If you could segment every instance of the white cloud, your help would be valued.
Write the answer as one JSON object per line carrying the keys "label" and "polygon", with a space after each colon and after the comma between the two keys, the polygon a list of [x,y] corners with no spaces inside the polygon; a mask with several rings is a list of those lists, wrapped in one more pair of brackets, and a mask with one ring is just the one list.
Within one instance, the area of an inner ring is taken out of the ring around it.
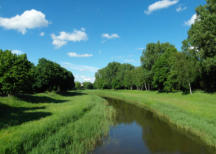
{"label": "white cloud", "polygon": [[85,65],[78,65],[67,62],[63,62],[65,63],[61,63],[63,64],[61,65],[67,69],[74,70],[82,72],[93,72],[93,73],[97,72],[98,68],[96,67]]}
{"label": "white cloud", "polygon": [[12,50],[10,51],[14,54],[20,55],[25,53],[24,52],[20,50],[14,49],[16,50]]}
{"label": "white cloud", "polygon": [[161,0],[159,1],[158,1],[148,6],[148,8],[145,12],[144,10],[145,14],[150,14],[155,11],[158,10],[162,9],[167,8],[178,3],[179,0]]}
{"label": "white cloud", "polygon": [[91,77],[82,75],[75,75],[75,80],[81,82],[89,82],[94,83],[95,79],[95,77]]}
{"label": "white cloud", "polygon": [[90,54],[78,54],[75,52],[68,52],[68,56],[73,57],[77,57],[81,58],[86,57],[90,57],[94,55]]}
{"label": "white cloud", "polygon": [[43,37],[45,34],[44,32],[41,32],[40,35],[41,36]]}
{"label": "white cloud", "polygon": [[187,9],[187,7],[185,6],[179,5],[176,9],[177,12],[181,12]]}
{"label": "white cloud", "polygon": [[73,42],[77,42],[84,41],[88,40],[88,37],[86,33],[84,28],[81,28],[81,30],[75,30],[71,33],[63,32],[65,31],[60,32],[58,36],[54,35],[56,34],[51,34],[51,37],[53,40],[52,44],[58,48],[59,48],[66,44],[70,41]]}
{"label": "white cloud", "polygon": [[190,26],[195,23],[195,22],[197,18],[197,14],[194,14],[191,18],[192,19],[190,19],[184,23],[186,24],[184,25]]}
{"label": "white cloud", "polygon": [[27,32],[27,29],[32,29],[40,27],[48,26],[49,22],[46,19],[45,14],[44,14],[41,12],[33,9],[31,10],[27,10],[20,15],[16,15],[16,16],[10,18],[6,18],[0,17],[0,26],[5,28],[7,29],[11,29],[16,30],[24,34]]}
{"label": "white cloud", "polygon": [[137,50],[144,50],[146,48],[137,48]]}
{"label": "white cloud", "polygon": [[106,33],[102,34],[102,37],[108,39],[112,39],[119,38],[121,37],[117,34],[115,33],[111,34]]}

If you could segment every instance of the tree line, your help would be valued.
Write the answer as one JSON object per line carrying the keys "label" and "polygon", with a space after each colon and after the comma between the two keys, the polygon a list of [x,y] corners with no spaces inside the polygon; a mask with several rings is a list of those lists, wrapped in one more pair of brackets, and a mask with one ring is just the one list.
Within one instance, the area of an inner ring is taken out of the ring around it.
{"label": "tree line", "polygon": [[147,44],[146,47],[141,56],[141,66],[135,67],[129,64],[122,64],[115,62],[110,63],[104,68],[99,70],[95,75],[95,80],[94,87],[101,89],[124,89],[155,90],[167,92],[172,92],[178,90],[192,93],[192,89],[201,89],[210,92],[216,91],[216,0],[207,0],[207,3],[203,6],[199,6],[196,10],[197,18],[194,24],[192,24],[188,32],[188,38],[182,42],[182,51],[177,51],[174,45],[167,43],[159,43],[161,42]]}
{"label": "tree line", "polygon": [[28,60],[26,54],[18,55],[14,54],[9,50],[0,50],[0,95],[15,95],[19,93],[31,93],[49,91],[53,91],[60,92],[75,88],[74,78],[73,74],[69,71],[62,67],[58,64],[54,62],[48,60],[44,58],[41,58],[36,66]]}

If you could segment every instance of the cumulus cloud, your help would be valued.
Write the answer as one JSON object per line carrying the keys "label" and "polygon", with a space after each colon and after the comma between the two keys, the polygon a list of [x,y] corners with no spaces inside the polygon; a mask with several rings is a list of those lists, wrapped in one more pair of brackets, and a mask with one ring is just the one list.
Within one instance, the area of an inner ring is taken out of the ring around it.
{"label": "cumulus cloud", "polygon": [[89,82],[93,83],[95,81],[95,77],[91,77],[82,75],[75,75],[75,80],[81,82]]}
{"label": "cumulus cloud", "polygon": [[41,32],[40,35],[41,36],[43,37],[45,34],[44,32]]}
{"label": "cumulus cloud", "polygon": [[158,10],[162,9],[167,8],[178,3],[179,0],[161,0],[159,1],[158,1],[148,6],[148,8],[145,12],[144,10],[145,14],[150,14],[155,11]]}
{"label": "cumulus cloud", "polygon": [[98,68],[96,67],[85,65],[78,65],[67,62],[64,62],[63,64],[62,62],[62,66],[66,68],[66,69],[79,71],[82,72],[93,72],[93,73],[97,72]]}
{"label": "cumulus cloud", "polygon": [[197,18],[197,14],[194,14],[191,18],[192,19],[190,19],[184,23],[186,24],[184,25],[190,26],[195,23],[195,22]]}
{"label": "cumulus cloud", "polygon": [[121,37],[117,34],[115,33],[111,34],[106,33],[102,34],[102,37],[108,39],[114,39],[119,38]]}
{"label": "cumulus cloud", "polygon": [[73,57],[78,57],[81,58],[94,56],[91,54],[78,54],[75,52],[68,52],[68,56]]}
{"label": "cumulus cloud", "polygon": [[187,9],[187,7],[185,6],[179,5],[176,9],[177,12],[181,12]]}
{"label": "cumulus cloud", "polygon": [[53,41],[52,44],[58,48],[59,48],[65,45],[70,41],[73,42],[77,42],[84,41],[88,40],[88,37],[86,33],[84,28],[81,28],[81,30],[75,30],[71,33],[63,32],[65,31],[60,32],[58,36],[54,34],[51,34],[51,37]]}
{"label": "cumulus cloud", "polygon": [[0,26],[10,30],[10,29],[19,31],[20,32],[23,34],[25,34],[26,33],[28,29],[32,29],[40,27],[48,26],[49,22],[46,19],[46,15],[41,12],[34,9],[30,10],[27,10],[20,15],[17,15],[13,17],[9,18],[0,17]]}
{"label": "cumulus cloud", "polygon": [[16,50],[12,50],[10,51],[14,54],[20,55],[25,53],[24,52],[20,50],[14,49]]}

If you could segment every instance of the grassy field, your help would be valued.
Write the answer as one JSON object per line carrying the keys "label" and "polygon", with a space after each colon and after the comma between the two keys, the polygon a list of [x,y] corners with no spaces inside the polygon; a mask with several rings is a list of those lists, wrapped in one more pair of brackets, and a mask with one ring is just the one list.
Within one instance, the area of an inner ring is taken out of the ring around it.
{"label": "grassy field", "polygon": [[44,93],[32,95],[24,95],[16,97],[0,97],[0,153],[30,153],[34,154],[39,153],[43,154],[56,153],[77,153],[75,154],[84,153],[93,150],[98,141],[105,135],[108,133],[111,122],[111,117],[114,111],[111,107],[107,106],[105,100],[95,95],[86,95],[75,91],[62,94],[48,93]]}
{"label": "grassy field", "polygon": [[154,112],[154,113],[174,126],[186,132],[190,132],[198,137],[208,145],[214,148],[216,147],[216,94],[209,94],[201,92],[197,92],[192,95],[185,95],[181,93],[163,93],[144,91],[116,90],[90,90],[85,92],[92,94],[98,95],[104,97],[108,97],[123,100],[137,105],[138,106],[143,107]]}

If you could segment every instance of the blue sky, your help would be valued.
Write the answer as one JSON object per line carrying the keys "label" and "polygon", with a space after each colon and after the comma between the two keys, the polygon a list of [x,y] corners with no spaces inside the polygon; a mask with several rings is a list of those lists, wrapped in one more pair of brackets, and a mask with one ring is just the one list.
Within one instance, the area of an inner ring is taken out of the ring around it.
{"label": "blue sky", "polygon": [[169,42],[176,46],[179,51],[181,48],[181,43],[187,36],[187,32],[196,17],[195,10],[197,6],[205,4],[205,0],[90,0],[22,0],[0,0],[0,48],[13,50],[13,52],[18,54],[22,53],[26,53],[30,61],[37,65],[38,59],[43,57],[56,62],[73,72],[77,81],[93,81],[95,72],[99,69],[106,66],[110,61],[117,61],[123,63],[130,63],[136,66],[140,66],[140,56],[147,43],[160,41],[163,42]]}

